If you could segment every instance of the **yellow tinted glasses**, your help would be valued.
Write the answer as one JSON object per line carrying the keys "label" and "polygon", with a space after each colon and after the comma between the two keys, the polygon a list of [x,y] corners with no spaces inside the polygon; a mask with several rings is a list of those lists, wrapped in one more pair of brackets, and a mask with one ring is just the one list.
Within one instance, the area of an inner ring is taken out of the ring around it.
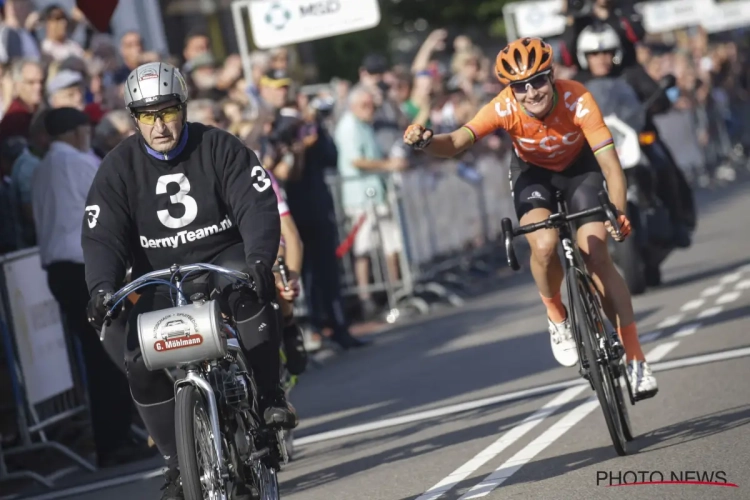
{"label": "yellow tinted glasses", "polygon": [[157,118],[161,118],[164,123],[172,123],[180,118],[181,105],[176,105],[157,111],[139,111],[135,112],[135,116],[140,123],[148,125],[153,125],[156,121]]}

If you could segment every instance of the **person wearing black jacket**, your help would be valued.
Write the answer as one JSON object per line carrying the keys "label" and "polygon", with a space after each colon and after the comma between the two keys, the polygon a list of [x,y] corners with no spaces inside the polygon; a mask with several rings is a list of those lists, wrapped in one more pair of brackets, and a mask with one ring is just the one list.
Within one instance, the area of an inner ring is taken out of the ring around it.
{"label": "person wearing black jacket", "polygon": [[622,57],[620,63],[621,67],[629,67],[638,65],[635,45],[643,39],[646,34],[640,16],[633,8],[633,2],[612,0],[586,0],[579,2],[584,6],[584,12],[572,12],[570,4],[574,2],[566,2],[567,12],[567,26],[561,38],[560,50],[564,66],[575,66],[582,70],[577,56],[578,48],[577,43],[580,35],[586,27],[596,24],[604,23],[612,27],[619,37],[622,50]]}
{"label": "person wearing black jacket", "polygon": [[[208,282],[199,277],[185,284],[186,295],[200,292],[218,298],[223,312],[235,318],[240,342],[253,369],[265,423],[271,427],[294,428],[298,421],[280,386],[279,331],[271,303],[277,295],[272,269],[280,242],[280,219],[272,183],[255,154],[230,133],[186,120],[187,87],[179,70],[166,63],[147,63],[132,71],[126,82],[125,100],[139,133],[124,140],[104,158],[88,195],[81,239],[90,296],[88,319],[99,330],[105,320],[107,295],[121,287],[130,263],[134,280],[151,270],[168,268],[173,264],[211,263],[249,273],[255,284],[256,291],[237,290],[221,279]],[[150,434],[168,464],[163,499],[183,499],[176,452],[173,384],[164,371],[148,371],[140,352],[136,319],[140,313],[172,307],[168,288],[146,287],[129,315],[125,359],[131,394]],[[250,491],[235,491],[233,498],[250,498]],[[260,327],[263,321],[272,327]]]}
{"label": "person wearing black jacket", "polygon": [[656,136],[655,143],[642,149],[656,170],[661,188],[660,196],[669,210],[675,229],[675,245],[684,248],[691,246],[690,233],[694,226],[694,219],[685,205],[685,195],[681,190],[690,188],[680,179],[682,175],[668,148],[659,137],[657,128],[654,122],[654,116],[669,111],[671,107],[671,102],[659,85],[639,64],[625,67],[620,64],[624,56],[624,52],[615,29],[605,23],[596,23],[584,29],[577,42],[577,58],[581,69],[574,78],[585,85],[596,78],[620,78],[632,88],[639,100],[643,103],[657,94],[659,95],[646,111],[643,132],[653,132]]}

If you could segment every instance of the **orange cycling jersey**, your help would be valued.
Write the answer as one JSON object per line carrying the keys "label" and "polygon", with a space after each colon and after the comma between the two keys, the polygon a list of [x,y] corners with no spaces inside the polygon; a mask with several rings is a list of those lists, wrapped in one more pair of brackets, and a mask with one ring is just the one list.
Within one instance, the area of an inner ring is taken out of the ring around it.
{"label": "orange cycling jersey", "polygon": [[600,110],[592,96],[582,84],[568,80],[556,80],[554,99],[552,110],[542,119],[536,118],[525,110],[515,98],[509,86],[489,103],[482,108],[472,120],[464,126],[476,141],[499,129],[505,129],[511,137],[518,156],[525,162],[555,171],[562,171],[573,163],[583,148],[585,139],[595,154],[614,146],[612,136],[602,117]]}

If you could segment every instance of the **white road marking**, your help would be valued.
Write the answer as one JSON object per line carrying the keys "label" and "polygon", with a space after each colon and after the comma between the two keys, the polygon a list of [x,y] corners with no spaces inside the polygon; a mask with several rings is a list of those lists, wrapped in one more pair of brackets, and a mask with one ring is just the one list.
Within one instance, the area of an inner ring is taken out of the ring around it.
{"label": "white road marking", "polygon": [[697,318],[700,319],[711,317],[716,315],[722,312],[723,310],[723,306],[715,306],[710,308],[709,308],[702,311],[697,315]]}
{"label": "white road marking", "polygon": [[658,372],[700,365],[719,361],[723,361],[750,356],[750,347],[735,349],[721,352],[702,355],[693,356],[686,358],[667,361],[652,365],[652,371]]}
{"label": "white road marking", "polygon": [[679,344],[679,341],[669,341],[654,347],[654,348],[644,355],[650,364],[656,363],[660,361]]}
{"label": "white road marking", "polygon": [[159,476],[163,473],[164,468],[160,468],[155,470],[127,475],[99,481],[96,482],[62,490],[55,491],[48,493],[32,497],[25,497],[29,500],[51,500],[73,496],[77,496],[81,494],[121,485],[155,478]]}
{"label": "white road marking", "polygon": [[719,305],[730,303],[736,300],[740,297],[741,293],[740,291],[732,291],[722,295],[716,300],[716,304]]}
{"label": "white road marking", "polygon": [[680,323],[685,315],[678,314],[678,315],[669,316],[660,322],[657,326],[657,328],[666,328],[674,326]]}
{"label": "white road marking", "polygon": [[487,462],[495,457],[512,444],[522,437],[548,417],[572,400],[587,387],[581,386],[568,389],[550,401],[539,410],[522,421],[516,426],[504,434],[500,438],[428,490],[415,500],[435,500],[442,496]]}
{"label": "white road marking", "polygon": [[724,286],[720,285],[716,285],[705,289],[701,294],[701,297],[707,297],[719,294],[720,293],[724,290]]}
{"label": "white road marking", "polygon": [[473,401],[466,402],[416,413],[386,419],[334,430],[299,438],[294,441],[294,446],[302,446],[315,443],[387,428],[421,421],[468,411],[498,404],[554,392],[579,385],[589,384],[582,379],[578,378],[570,380],[531,388]]}
{"label": "white road marking", "polygon": [[735,285],[735,289],[738,290],[746,290],[750,289],[750,279],[746,280],[743,280],[739,282]]}
{"label": "white road marking", "polygon": [[676,332],[671,336],[675,338],[680,338],[689,336],[693,334],[700,328],[701,324],[699,323],[694,323],[692,324],[684,325]]}
{"label": "white road marking", "polygon": [[646,343],[651,342],[656,339],[660,337],[663,332],[660,330],[655,330],[657,331],[650,332],[639,336],[639,339],[641,343]]}
{"label": "white road marking", "polygon": [[484,497],[504,482],[538,454],[545,449],[599,406],[598,400],[594,396],[571,411],[546,431],[504,463],[496,470],[458,500],[466,500]]}
{"label": "white road marking", "polygon": [[694,310],[699,308],[705,303],[705,299],[695,299],[686,303],[681,307],[681,311],[685,312],[686,311]]}
{"label": "white road marking", "polygon": [[[163,467],[150,471],[98,481],[76,487],[59,490],[32,497],[25,497],[25,500],[55,500],[124,484],[132,483],[157,477],[162,473]],[[654,372],[661,372],[715,362],[750,357],[750,346],[721,352],[694,356],[686,358],[667,361],[658,363],[652,362],[651,367]],[[558,386],[560,390],[586,383],[581,378],[571,380],[551,385]],[[555,392],[550,385],[527,389],[526,392],[544,390],[539,393]],[[524,391],[519,392],[495,397],[495,398],[506,397],[517,394]],[[299,440],[294,441],[295,446],[299,446]],[[488,401],[494,398],[487,398],[479,401]],[[311,438],[316,436],[308,436]]]}
{"label": "white road marking", "polygon": [[[585,417],[599,405],[597,398],[592,397],[572,410],[541,435],[505,462],[501,466],[462,496],[459,500],[467,500],[484,497],[494,490],[532,459]],[[658,362],[679,344],[679,341],[671,341],[657,346],[646,354],[646,358],[651,363]],[[420,497],[416,500],[424,500]]]}
{"label": "white road marking", "polygon": [[736,272],[725,276],[721,279],[719,283],[722,284],[728,284],[733,283],[740,280],[742,276],[742,272]]}

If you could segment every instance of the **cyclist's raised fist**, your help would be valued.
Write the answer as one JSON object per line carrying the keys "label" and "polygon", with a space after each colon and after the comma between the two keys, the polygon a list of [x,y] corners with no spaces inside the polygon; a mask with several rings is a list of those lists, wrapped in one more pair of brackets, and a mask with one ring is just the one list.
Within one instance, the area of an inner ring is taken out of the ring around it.
{"label": "cyclist's raised fist", "polygon": [[417,149],[423,149],[429,144],[433,136],[433,131],[418,124],[411,124],[406,130],[404,136],[404,142],[409,145]]}

